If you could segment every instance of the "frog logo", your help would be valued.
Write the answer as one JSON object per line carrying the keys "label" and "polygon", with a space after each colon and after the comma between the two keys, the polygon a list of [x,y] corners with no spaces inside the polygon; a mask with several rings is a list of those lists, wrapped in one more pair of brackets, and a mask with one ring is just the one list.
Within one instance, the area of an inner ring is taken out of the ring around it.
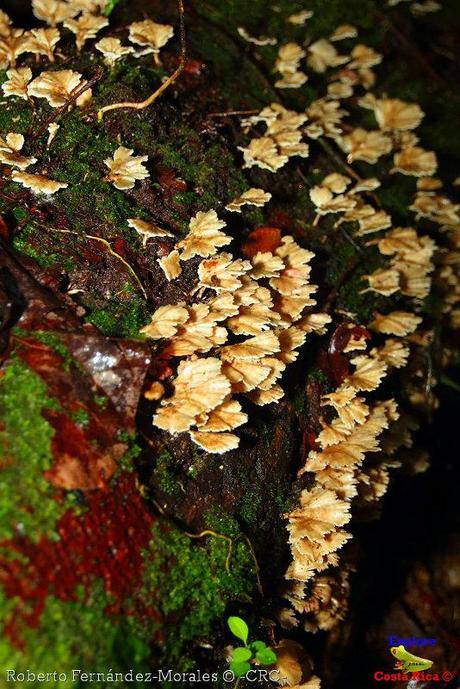
{"label": "frog logo", "polygon": [[395,668],[404,672],[419,672],[430,669],[433,665],[433,661],[414,655],[407,651],[403,645],[399,645],[391,648],[391,653],[397,660]]}

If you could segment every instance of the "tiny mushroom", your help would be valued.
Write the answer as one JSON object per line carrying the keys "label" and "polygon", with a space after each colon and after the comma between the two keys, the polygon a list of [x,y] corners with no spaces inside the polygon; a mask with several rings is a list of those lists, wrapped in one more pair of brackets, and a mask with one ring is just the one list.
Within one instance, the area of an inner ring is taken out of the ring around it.
{"label": "tiny mushroom", "polygon": [[68,19],[64,21],[64,27],[68,29],[74,33],[76,37],[76,42],[77,50],[80,51],[84,44],[89,40],[95,38],[98,32],[104,27],[108,26],[109,22],[107,18],[86,13],[81,15],[78,19]]}
{"label": "tiny mushroom", "polygon": [[12,96],[16,96],[25,100],[28,100],[28,85],[32,78],[32,70],[28,67],[10,68],[6,73],[8,78],[2,85],[2,89],[6,97]]}
{"label": "tiny mushroom", "polygon": [[20,183],[25,187],[38,194],[51,195],[55,193],[59,190],[68,187],[67,183],[60,182],[52,180],[45,176],[37,174],[30,174],[23,172],[13,171],[12,176],[13,181]]}
{"label": "tiny mushroom", "polygon": [[132,47],[122,45],[120,39],[109,37],[105,37],[97,42],[95,45],[96,49],[103,54],[106,64],[113,66],[115,62],[124,56],[135,52]]}
{"label": "tiny mushroom", "polygon": [[114,153],[113,158],[108,158],[103,163],[109,168],[110,172],[104,179],[114,185],[117,189],[122,190],[132,189],[135,185],[136,180],[142,180],[148,178],[149,174],[143,163],[148,160],[148,156],[134,156],[132,150],[120,145]]}

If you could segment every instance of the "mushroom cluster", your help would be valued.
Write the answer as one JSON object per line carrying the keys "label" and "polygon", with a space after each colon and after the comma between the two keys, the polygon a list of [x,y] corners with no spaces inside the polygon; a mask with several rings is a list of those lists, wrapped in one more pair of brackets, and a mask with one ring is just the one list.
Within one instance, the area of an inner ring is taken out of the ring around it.
{"label": "mushroom cluster", "polygon": [[[28,31],[15,27],[6,13],[0,10],[0,68],[6,70],[7,79],[1,84],[5,97],[17,97],[25,100],[44,99],[53,108],[70,107],[70,99],[74,96],[75,106],[83,108],[92,100],[92,91],[81,73],[68,69],[43,70],[34,76],[30,66],[17,66],[17,60],[24,54],[44,55],[50,63],[55,62],[55,48],[63,37],[58,25],[74,34],[77,51],[81,51],[87,42],[96,38],[100,31],[109,25],[109,20],[102,14],[107,4],[106,0],[33,0],[32,7],[35,17],[47,24],[47,28],[38,28]],[[143,49],[137,50],[131,46],[123,46],[119,38],[107,36],[99,40],[94,46],[102,54],[107,65],[111,67],[123,57],[131,54],[137,57],[150,53],[154,54],[156,60],[161,49],[174,34],[173,26],[146,20],[128,25],[129,41]],[[112,158],[104,161],[111,171],[106,179],[119,189],[124,190],[132,188],[136,180],[143,179],[149,174],[141,164],[148,158],[134,155],[132,150],[120,146]],[[16,171],[11,178],[37,194],[52,195],[68,184],[48,179],[47,174],[33,173],[20,173]],[[27,167],[38,162],[35,158],[19,155],[19,148],[11,148],[7,140],[20,136],[12,131],[1,145],[1,162],[23,170]],[[58,125],[50,123],[48,147],[56,134]],[[22,138],[21,149],[25,142]]]}
{"label": "mushroom cluster", "polygon": [[[209,452],[222,453],[237,447],[240,439],[231,431],[247,422],[248,418],[236,396],[241,396],[260,406],[279,401],[285,395],[279,381],[287,364],[295,361],[308,333],[322,331],[330,319],[327,315],[311,312],[316,302],[311,296],[317,288],[310,283],[310,262],[314,254],[299,246],[291,236],[280,237],[271,251],[259,251],[248,259],[235,258],[231,253],[217,251],[232,241],[232,237],[222,231],[226,224],[213,209],[191,218],[189,234],[177,243],[168,256],[158,261],[168,280],[176,279],[181,273],[181,264],[199,255],[203,260],[198,264],[196,284],[191,294],[196,301],[160,306],[152,316],[152,321],[140,331],[153,340],[162,342],[162,355],[179,361],[171,395],[162,399],[153,420],[156,426],[173,434],[188,432],[193,442]],[[245,203],[261,204],[260,190],[249,190],[244,199]],[[228,204],[232,209],[242,197]]]}

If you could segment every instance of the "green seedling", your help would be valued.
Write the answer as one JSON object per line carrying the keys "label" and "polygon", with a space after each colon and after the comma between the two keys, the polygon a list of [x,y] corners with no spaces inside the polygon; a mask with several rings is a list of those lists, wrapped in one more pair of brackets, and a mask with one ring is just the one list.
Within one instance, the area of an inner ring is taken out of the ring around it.
{"label": "green seedling", "polygon": [[245,621],[239,617],[235,616],[230,616],[227,621],[230,630],[234,636],[243,642],[244,646],[234,648],[230,664],[230,668],[237,678],[243,677],[251,668],[251,662],[255,662],[260,665],[271,665],[275,663],[277,659],[276,654],[262,641],[258,640],[248,643],[249,629]]}

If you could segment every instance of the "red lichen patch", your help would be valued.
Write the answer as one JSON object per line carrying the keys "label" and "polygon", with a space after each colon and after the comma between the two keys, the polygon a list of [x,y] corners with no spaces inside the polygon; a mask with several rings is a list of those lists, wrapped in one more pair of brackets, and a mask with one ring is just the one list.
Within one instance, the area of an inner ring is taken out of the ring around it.
{"label": "red lichen patch", "polygon": [[[44,380],[47,385],[51,396],[59,400],[62,408],[61,412],[46,410],[46,419],[56,431],[51,445],[55,463],[45,476],[53,485],[60,488],[88,490],[103,486],[116,470],[117,463],[126,449],[126,445],[118,440],[118,433],[120,426],[120,417],[109,403],[102,409],[94,402],[91,379],[73,366],[66,368],[62,356],[43,344],[35,342],[32,337],[19,340],[16,350],[19,357],[36,373]],[[77,409],[84,411],[88,417],[88,423],[82,428],[69,418]]]}
{"label": "red lichen patch", "polygon": [[270,208],[268,216],[268,221],[270,225],[285,231],[292,235],[293,229],[293,219],[289,214],[282,210],[278,208]]}
{"label": "red lichen patch", "polygon": [[155,169],[155,175],[158,182],[166,194],[172,195],[178,192],[182,192],[187,190],[187,183],[182,179],[177,177],[176,171],[172,168],[161,166],[157,166]]}
{"label": "red lichen patch", "polygon": [[119,255],[126,259],[129,251],[125,240],[121,237],[116,237],[113,244],[113,250]]}
{"label": "red lichen patch", "polygon": [[341,323],[336,328],[331,336],[327,351],[321,351],[319,357],[319,365],[322,371],[327,375],[329,379],[337,385],[341,384],[347,376],[349,372],[349,360],[342,352],[352,337],[353,329],[350,329],[347,323]]}
{"label": "red lichen patch", "polygon": [[188,75],[200,76],[206,67],[206,64],[198,60],[189,58],[191,59],[187,59],[184,68],[184,73]]}
{"label": "red lichen patch", "polygon": [[[82,428],[62,413],[47,410],[43,415],[55,430],[51,445],[55,463],[49,471],[45,472],[44,477],[51,483],[57,487],[69,490],[74,489],[86,490],[104,487],[109,479],[115,472],[117,465],[115,459],[122,456],[126,447],[123,443],[110,446],[105,452],[99,448]],[[118,452],[114,451],[118,448]]]}
{"label": "red lichen patch", "polygon": [[10,240],[9,239],[9,231],[7,226],[3,218],[0,215],[0,237],[6,241]]}
{"label": "red lichen patch", "polygon": [[43,536],[36,544],[25,537],[0,543],[0,582],[8,598],[18,597],[21,601],[5,623],[6,634],[15,644],[20,645],[20,629],[22,625],[37,627],[48,596],[52,595],[62,601],[77,601],[77,588],[83,587],[88,597],[96,580],[102,581],[110,603],[106,610],[107,614],[118,614],[123,611],[158,617],[156,610],[141,598],[145,552],[149,546],[154,518],[147,510],[137,488],[135,477],[131,474],[125,473],[113,484],[86,496],[87,511],[79,515],[71,508],[58,521],[56,529],[60,539],[56,541]]}
{"label": "red lichen patch", "polygon": [[281,245],[281,233],[279,229],[274,227],[260,227],[249,233],[247,240],[242,247],[244,255],[249,258],[253,257],[259,252],[274,252],[277,247]]}

